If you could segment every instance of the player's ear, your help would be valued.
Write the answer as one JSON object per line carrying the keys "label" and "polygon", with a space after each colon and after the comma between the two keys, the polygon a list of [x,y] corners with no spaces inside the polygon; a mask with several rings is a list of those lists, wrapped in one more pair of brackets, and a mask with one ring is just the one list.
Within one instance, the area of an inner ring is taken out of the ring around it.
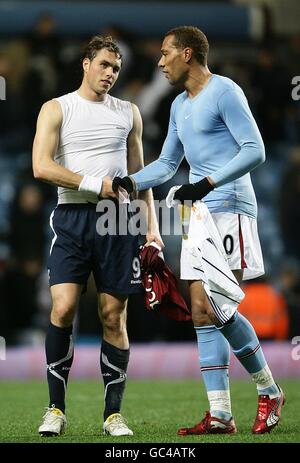
{"label": "player's ear", "polygon": [[185,48],[184,51],[184,59],[187,64],[190,60],[191,60],[193,51],[191,48]]}
{"label": "player's ear", "polygon": [[86,57],[86,58],[83,59],[82,65],[84,72],[87,72],[89,69],[90,63],[90,59]]}

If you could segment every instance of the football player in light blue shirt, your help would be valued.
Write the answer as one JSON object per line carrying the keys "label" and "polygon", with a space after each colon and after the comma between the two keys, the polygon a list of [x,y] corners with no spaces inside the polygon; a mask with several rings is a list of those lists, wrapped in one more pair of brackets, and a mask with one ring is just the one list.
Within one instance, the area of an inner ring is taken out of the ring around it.
{"label": "football player in light blue shirt", "polygon": [[[256,201],[249,172],[265,160],[264,144],[243,92],[240,87],[228,78],[213,74],[208,72],[201,91],[197,93],[185,91],[177,96],[172,105],[168,133],[159,158],[137,173],[131,176],[135,183],[137,190],[141,190],[161,184],[172,178],[185,155],[190,168],[189,180],[192,185],[206,177],[214,188],[204,199],[211,212],[228,212],[244,214],[256,218],[257,212]],[[181,199],[200,199],[196,188],[195,196],[185,195]],[[164,71],[172,83],[172,71]],[[168,52],[163,50],[163,60]]]}
{"label": "football player in light blue shirt", "polygon": [[[240,87],[228,78],[213,74],[207,68],[208,42],[206,36],[197,27],[185,26],[168,31],[163,42],[159,65],[171,84],[181,84],[186,90],[176,97],[172,105],[168,133],[159,158],[131,177],[115,178],[113,182],[114,191],[121,187],[130,192],[154,187],[172,178],[185,155],[190,167],[189,184],[181,186],[176,192],[174,198],[182,202],[186,200],[197,201],[203,198],[211,213],[224,244],[227,236],[231,237],[231,247],[226,250],[229,255],[229,264],[238,280],[252,278],[263,273],[263,264],[256,224],[257,206],[249,172],[265,160],[264,144],[243,92]],[[201,274],[194,268],[189,268],[189,258],[183,241],[181,260],[181,278],[189,280],[193,320],[197,336],[200,365],[211,409],[201,422],[192,427],[179,429],[178,435],[217,433],[236,433],[236,427],[231,411],[228,373],[230,346],[257,386],[259,401],[258,410],[252,432],[258,434],[268,432],[278,423],[284,399],[283,391],[275,383],[252,325],[238,312],[223,326],[207,298],[201,282]]]}

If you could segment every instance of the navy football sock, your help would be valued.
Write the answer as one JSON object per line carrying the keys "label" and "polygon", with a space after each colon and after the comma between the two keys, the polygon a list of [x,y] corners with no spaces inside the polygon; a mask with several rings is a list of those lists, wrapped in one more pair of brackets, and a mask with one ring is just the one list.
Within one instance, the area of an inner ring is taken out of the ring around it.
{"label": "navy football sock", "polygon": [[129,358],[130,350],[120,349],[110,344],[104,340],[102,340],[100,363],[105,388],[104,399],[105,401],[104,422],[111,414],[120,412],[123,395],[127,376],[126,374]]}
{"label": "navy football sock", "polygon": [[56,326],[51,323],[50,324],[47,332],[45,345],[46,347],[47,371],[47,376],[49,391],[49,395],[50,399],[49,403],[49,407],[54,407],[60,409],[63,413],[65,410],[65,397],[67,384],[69,373],[73,360],[73,354],[74,350],[72,336],[72,327],[62,328]]}

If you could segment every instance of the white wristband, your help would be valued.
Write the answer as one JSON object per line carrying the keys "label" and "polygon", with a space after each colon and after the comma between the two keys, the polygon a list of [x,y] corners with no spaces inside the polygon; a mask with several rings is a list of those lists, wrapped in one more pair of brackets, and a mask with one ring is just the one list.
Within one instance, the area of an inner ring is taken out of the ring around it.
{"label": "white wristband", "polygon": [[78,191],[89,192],[95,193],[98,196],[100,194],[102,186],[102,179],[103,178],[90,176],[85,174],[79,186]]}

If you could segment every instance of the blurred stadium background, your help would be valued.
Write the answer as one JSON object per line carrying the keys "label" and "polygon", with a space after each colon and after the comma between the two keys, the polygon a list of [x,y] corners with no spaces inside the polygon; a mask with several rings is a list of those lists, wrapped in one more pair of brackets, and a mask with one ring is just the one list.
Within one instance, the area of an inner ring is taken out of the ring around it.
{"label": "blurred stadium background", "polygon": [[[111,33],[118,41],[124,57],[124,64],[119,79],[112,92],[114,96],[133,101],[139,106],[144,122],[144,148],[146,164],[157,157],[166,133],[170,105],[176,93],[157,68],[161,39],[169,28],[184,24],[195,24],[207,34],[211,47],[209,66],[212,72],[230,77],[244,89],[266,144],[267,161],[252,174],[259,207],[259,228],[266,268],[266,278],[245,285],[246,300],[241,309],[253,323],[261,339],[266,342],[266,355],[277,377],[300,377],[299,356],[296,344],[300,337],[300,91],[292,93],[294,76],[300,76],[300,4],[298,0],[243,0],[215,2],[189,1],[182,2],[88,1],[10,1],[0,1],[0,75],[6,80],[6,99],[0,102],[0,334],[7,344],[6,361],[0,360],[0,379],[42,378],[45,372],[43,348],[44,336],[50,310],[50,301],[47,283],[46,261],[50,240],[49,216],[56,203],[56,189],[32,179],[31,148],[38,111],[43,102],[76,89],[81,81],[80,54],[88,38],[95,33]],[[134,378],[199,377],[195,338],[192,324],[171,321],[145,310],[142,298],[136,297],[129,301],[128,327],[132,348],[129,375]],[[76,352],[72,375],[81,378],[99,377],[98,354],[101,326],[97,316],[95,289],[92,279],[82,300],[75,326]],[[164,236],[166,260],[178,276],[180,237]],[[157,199],[163,199],[171,185],[184,183],[187,179],[187,165],[183,164],[173,180],[153,191]],[[233,358],[232,377],[243,377],[244,373]],[[185,285],[180,286],[188,301]]]}

